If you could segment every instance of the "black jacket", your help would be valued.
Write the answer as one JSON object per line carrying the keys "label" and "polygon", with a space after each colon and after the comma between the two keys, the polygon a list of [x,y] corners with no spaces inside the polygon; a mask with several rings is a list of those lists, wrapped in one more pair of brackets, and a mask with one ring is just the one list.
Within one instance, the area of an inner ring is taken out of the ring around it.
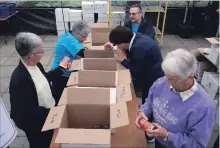
{"label": "black jacket", "polygon": [[[151,21],[147,19],[142,18],[142,20],[139,27],[137,32],[139,32],[147,35],[153,39],[155,38],[155,32],[154,27]],[[125,23],[125,27],[127,27],[131,29],[132,31],[132,23],[130,20],[126,25]]]}
{"label": "black jacket", "polygon": [[133,43],[130,50],[126,50],[126,52],[128,60],[124,60],[121,64],[130,70],[132,77],[132,78],[135,82],[133,83],[135,83],[146,90],[148,90],[156,80],[164,75],[164,74],[161,67],[162,62],[162,58],[159,46],[158,45],[155,40],[154,40],[148,36],[140,33],[136,33],[136,35],[133,41]]}
{"label": "black jacket", "polygon": [[[46,119],[49,112],[49,109],[48,109],[44,107],[40,107],[38,102],[38,98],[36,90],[35,85],[28,71],[22,62],[20,60],[19,64],[13,72],[11,78],[9,89],[11,106],[11,117],[14,121],[15,123],[18,127],[26,132],[40,132]],[[41,63],[38,63],[37,66],[47,79],[50,85],[51,89],[52,90],[52,87],[50,83],[55,77],[56,79],[56,75],[60,75],[62,74],[62,70],[58,68],[56,70],[46,73]],[[56,96],[53,91],[52,92],[56,103],[57,105],[58,99]]]}

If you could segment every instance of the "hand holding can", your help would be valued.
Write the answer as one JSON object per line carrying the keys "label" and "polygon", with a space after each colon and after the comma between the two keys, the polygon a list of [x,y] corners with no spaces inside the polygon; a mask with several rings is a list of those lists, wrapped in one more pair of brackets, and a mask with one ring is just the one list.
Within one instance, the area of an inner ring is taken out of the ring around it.
{"label": "hand holding can", "polygon": [[65,56],[60,63],[60,66],[64,68],[65,69],[69,69],[71,65],[71,61],[69,57]]}

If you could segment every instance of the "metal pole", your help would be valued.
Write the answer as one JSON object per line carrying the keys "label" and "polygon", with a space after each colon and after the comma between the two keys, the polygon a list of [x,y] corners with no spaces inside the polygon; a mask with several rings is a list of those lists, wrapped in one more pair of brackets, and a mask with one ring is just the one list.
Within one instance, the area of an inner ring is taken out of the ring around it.
{"label": "metal pole", "polygon": [[166,0],[165,12],[164,13],[163,23],[162,30],[161,41],[160,41],[162,45],[163,40],[164,32],[165,25],[166,17],[166,16],[168,4],[168,0]]}
{"label": "metal pole", "polygon": [[109,19],[109,27],[112,27],[112,2],[113,1],[109,0],[109,17],[108,15]]}

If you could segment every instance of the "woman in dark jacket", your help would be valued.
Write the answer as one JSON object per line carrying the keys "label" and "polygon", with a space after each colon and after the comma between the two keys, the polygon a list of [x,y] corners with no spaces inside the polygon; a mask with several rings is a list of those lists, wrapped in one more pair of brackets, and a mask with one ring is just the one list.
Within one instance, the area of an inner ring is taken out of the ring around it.
{"label": "woman in dark jacket", "polygon": [[59,66],[56,70],[46,73],[40,61],[40,60],[44,52],[42,39],[38,36],[32,33],[20,33],[16,36],[15,43],[15,47],[17,51],[21,58],[19,64],[12,74],[9,89],[11,105],[11,117],[14,121],[18,128],[22,129],[25,133],[28,139],[31,148],[49,148],[53,133],[53,131],[41,132],[41,130],[49,112],[50,108],[54,107],[57,103],[58,99],[54,93],[50,83],[53,79],[62,74],[62,70]]}

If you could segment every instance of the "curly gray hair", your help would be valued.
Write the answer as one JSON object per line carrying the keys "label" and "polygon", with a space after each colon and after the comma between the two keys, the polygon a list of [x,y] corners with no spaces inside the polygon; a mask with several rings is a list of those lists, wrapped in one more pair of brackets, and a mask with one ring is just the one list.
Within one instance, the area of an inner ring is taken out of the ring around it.
{"label": "curly gray hair", "polygon": [[82,20],[80,21],[78,21],[75,23],[74,24],[72,27],[72,32],[73,34],[77,34],[83,36],[88,36],[88,35],[90,32],[90,28],[87,22]]}
{"label": "curly gray hair", "polygon": [[183,49],[177,49],[169,53],[168,54],[165,58],[162,64],[162,68],[165,74],[172,76],[174,76],[172,75],[178,76],[183,79],[185,79],[191,75],[193,75],[196,73],[197,65],[197,61],[194,55],[188,51]]}

